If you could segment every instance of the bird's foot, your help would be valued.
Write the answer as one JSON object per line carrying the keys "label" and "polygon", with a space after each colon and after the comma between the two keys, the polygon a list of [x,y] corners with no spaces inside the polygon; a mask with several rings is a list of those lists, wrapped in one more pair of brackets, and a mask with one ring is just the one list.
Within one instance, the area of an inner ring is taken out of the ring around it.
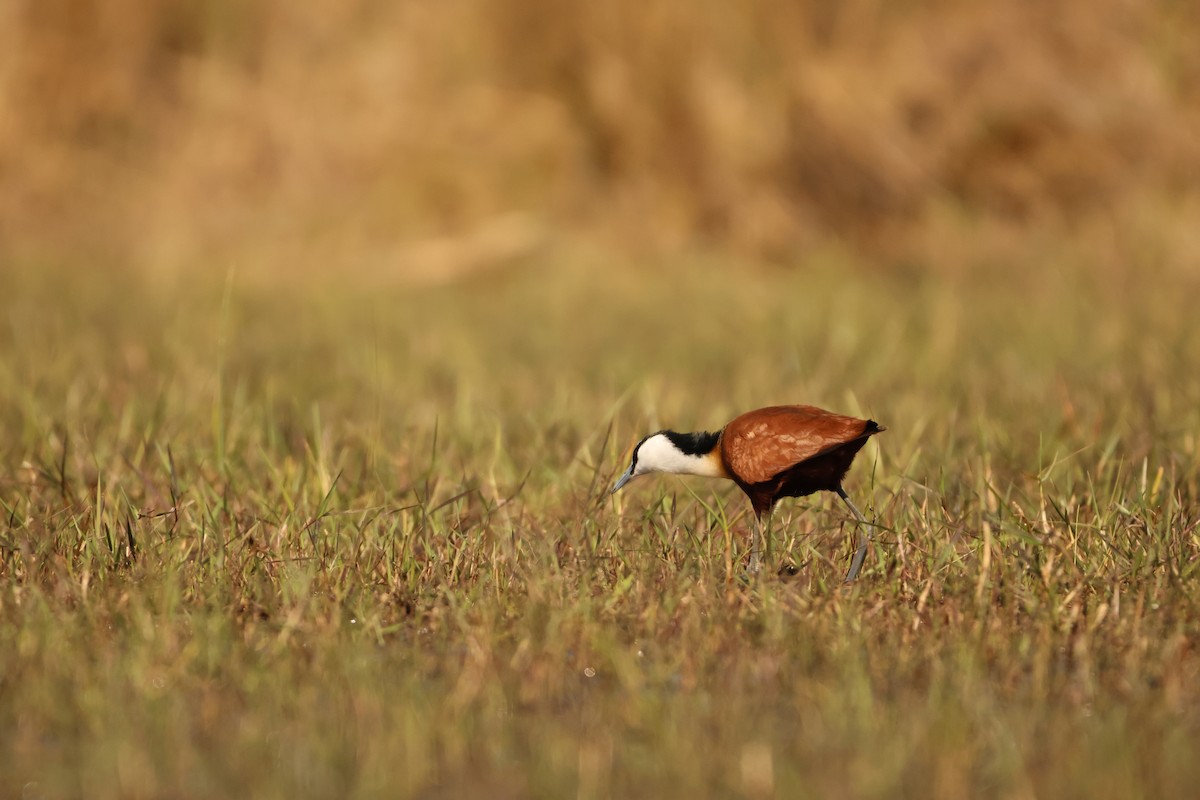
{"label": "bird's foot", "polygon": [[798,575],[801,571],[801,567],[789,562],[780,566],[777,572],[778,577],[783,578],[790,578]]}

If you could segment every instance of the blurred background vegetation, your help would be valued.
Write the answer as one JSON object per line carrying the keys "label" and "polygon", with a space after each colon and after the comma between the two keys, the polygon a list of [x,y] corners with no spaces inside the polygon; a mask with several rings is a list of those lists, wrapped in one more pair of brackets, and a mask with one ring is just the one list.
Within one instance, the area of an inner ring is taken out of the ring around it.
{"label": "blurred background vegetation", "polygon": [[446,279],[507,263],[561,236],[641,253],[711,248],[783,264],[833,245],[875,264],[949,270],[996,266],[1067,237],[1088,265],[1196,271],[1200,240],[1200,9],[1182,0],[1029,2],[751,0],[739,4],[669,0],[449,0],[441,2],[230,0],[8,0],[0,9],[0,259],[46,264],[84,250],[95,264],[149,265],[159,270],[237,264],[289,271],[349,267],[424,281]]}

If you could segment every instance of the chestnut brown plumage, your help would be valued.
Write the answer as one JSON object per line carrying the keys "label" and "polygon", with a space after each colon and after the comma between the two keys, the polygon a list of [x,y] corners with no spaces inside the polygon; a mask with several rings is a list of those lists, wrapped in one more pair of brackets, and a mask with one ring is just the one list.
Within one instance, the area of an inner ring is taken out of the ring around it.
{"label": "chestnut brown plumage", "polygon": [[[760,547],[764,526],[776,502],[782,498],[804,496],[820,491],[836,491],[862,525],[869,524],[845,492],[841,483],[855,456],[871,436],[886,429],[875,422],[838,414],[811,406],[793,405],[761,408],[736,417],[717,433],[682,434],[664,430],[646,437],[635,447],[629,467],[612,488],[614,493],[634,477],[654,471],[731,478],[750,499],[755,515],[756,528],[751,548],[750,572],[758,572]],[[845,580],[855,580],[865,557],[869,535],[863,535]]]}

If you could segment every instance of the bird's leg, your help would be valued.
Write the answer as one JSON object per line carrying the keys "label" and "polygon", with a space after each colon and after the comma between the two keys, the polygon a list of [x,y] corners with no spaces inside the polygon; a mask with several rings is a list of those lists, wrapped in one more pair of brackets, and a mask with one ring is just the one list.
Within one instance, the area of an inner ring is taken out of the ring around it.
{"label": "bird's leg", "polygon": [[845,580],[847,583],[855,580],[863,564],[871,537],[869,524],[862,513],[851,500],[840,484],[836,490],[838,494],[847,505],[859,522],[865,529],[860,538],[860,544],[852,560],[850,569]]}
{"label": "bird's leg", "polygon": [[769,523],[770,517],[755,513],[755,522],[751,537],[751,550],[748,571],[750,575],[758,575],[761,569],[761,555],[766,535],[766,527]]}

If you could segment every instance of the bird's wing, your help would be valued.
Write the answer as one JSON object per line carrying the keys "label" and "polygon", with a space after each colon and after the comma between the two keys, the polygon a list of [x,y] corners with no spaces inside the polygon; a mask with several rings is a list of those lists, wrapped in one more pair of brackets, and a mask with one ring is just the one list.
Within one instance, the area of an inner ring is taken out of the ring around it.
{"label": "bird's wing", "polygon": [[748,485],[767,481],[799,463],[860,437],[865,433],[866,421],[825,411],[811,406],[781,406],[757,410],[736,418],[725,427],[721,439],[722,454],[730,471]]}

